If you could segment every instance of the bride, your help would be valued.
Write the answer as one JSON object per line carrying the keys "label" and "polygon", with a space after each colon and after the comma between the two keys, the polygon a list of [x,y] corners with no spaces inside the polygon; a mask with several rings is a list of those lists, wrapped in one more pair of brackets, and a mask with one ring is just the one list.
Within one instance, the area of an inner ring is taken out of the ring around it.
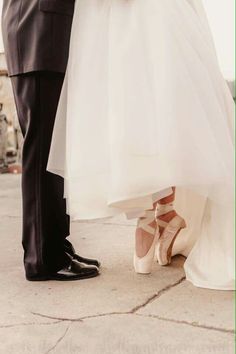
{"label": "bride", "polygon": [[215,289],[231,290],[234,286],[233,231],[233,118],[234,104],[228,88],[220,72],[213,43],[204,11],[200,0],[76,0],[72,32],[69,63],[58,109],[48,166],[48,170],[64,177],[68,212],[73,219],[88,219],[101,218],[123,213],[129,218],[138,218],[134,264],[136,273],[150,274],[155,259],[162,265],[169,265],[174,254],[182,254],[188,257],[184,266],[187,279],[197,286]]}

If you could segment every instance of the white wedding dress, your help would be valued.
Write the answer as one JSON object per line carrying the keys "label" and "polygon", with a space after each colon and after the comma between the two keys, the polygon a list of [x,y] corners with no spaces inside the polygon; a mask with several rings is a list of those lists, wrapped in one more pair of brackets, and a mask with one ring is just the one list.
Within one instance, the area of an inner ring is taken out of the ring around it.
{"label": "white wedding dress", "polygon": [[177,186],[176,209],[186,220],[188,228],[182,231],[174,246],[174,254],[180,253],[188,257],[184,265],[187,279],[197,286],[209,288],[229,290],[234,288],[233,189],[233,100],[220,71],[206,17],[200,0],[76,0],[68,68],[58,110],[48,165],[48,170],[65,178],[65,194],[68,212],[73,219],[90,219],[110,216],[123,212],[134,215],[152,207],[152,194],[173,186]]}

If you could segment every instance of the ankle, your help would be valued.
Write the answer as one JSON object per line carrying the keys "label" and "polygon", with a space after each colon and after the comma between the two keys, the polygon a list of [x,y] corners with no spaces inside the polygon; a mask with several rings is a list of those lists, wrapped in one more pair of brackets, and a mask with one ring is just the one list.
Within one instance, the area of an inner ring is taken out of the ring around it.
{"label": "ankle", "polygon": [[171,210],[173,211],[168,212],[165,214],[161,215],[157,217],[158,219],[164,221],[168,223],[169,222],[176,216],[178,215],[176,211],[175,210]]}
{"label": "ankle", "polygon": [[173,203],[175,199],[175,192],[176,188],[174,187],[172,187],[172,192],[173,190],[172,194],[169,195],[159,200],[158,201],[157,203],[161,205],[170,204],[168,203]]}

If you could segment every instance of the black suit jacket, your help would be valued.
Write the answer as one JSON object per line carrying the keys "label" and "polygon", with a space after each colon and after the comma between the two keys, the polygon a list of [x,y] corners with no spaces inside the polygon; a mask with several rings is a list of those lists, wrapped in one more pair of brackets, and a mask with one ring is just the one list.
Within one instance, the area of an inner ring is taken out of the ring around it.
{"label": "black suit jacket", "polygon": [[68,58],[70,36],[75,0],[3,0],[2,26],[3,38],[9,74],[11,76],[34,71],[42,71],[65,72]]}

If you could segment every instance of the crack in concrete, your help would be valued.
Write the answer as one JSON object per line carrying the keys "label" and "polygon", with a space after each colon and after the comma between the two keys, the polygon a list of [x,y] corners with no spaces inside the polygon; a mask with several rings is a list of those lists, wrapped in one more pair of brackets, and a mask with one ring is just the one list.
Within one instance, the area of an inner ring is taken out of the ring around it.
{"label": "crack in concrete", "polygon": [[165,287],[155,294],[148,298],[145,302],[141,304],[136,306],[130,310],[129,311],[111,312],[92,315],[82,317],[78,318],[68,318],[51,316],[35,312],[31,312],[31,314],[41,317],[53,320],[65,321],[76,322],[81,322],[87,319],[102,317],[117,315],[125,315],[134,314],[138,311],[157,299],[158,298],[171,289],[180,284],[186,279],[185,277],[181,277],[179,280]]}
{"label": "crack in concrete", "polygon": [[153,295],[142,304],[135,307],[131,310],[131,313],[135,313],[141,309],[145,307],[154,301],[167,292],[173,288],[179,285],[184,281],[186,280],[186,277],[184,276],[174,283],[171,284],[165,287],[161,290],[155,294]]}
{"label": "crack in concrete", "polygon": [[0,325],[0,329],[11,328],[25,326],[40,325],[40,326],[45,325],[52,325],[57,324],[62,322],[59,320],[52,322],[39,323],[41,322],[36,323],[38,322],[19,323],[6,325]]}
{"label": "crack in concrete", "polygon": [[[183,320],[177,320],[169,318],[162,317],[157,315],[145,314],[140,314],[136,312],[126,311],[128,312],[112,312],[99,314],[95,315],[86,316],[76,319],[62,318],[57,322],[71,322],[69,323],[78,322],[82,322],[86,320],[104,317],[115,316],[134,315],[134,316],[150,318],[177,324],[186,325],[192,327],[220,332],[222,333],[235,334],[235,331],[230,329],[225,329],[217,327],[209,326],[202,324],[202,325],[197,323],[185,321]],[[45,316],[47,315],[36,314],[39,316],[52,318],[53,317]]]}
{"label": "crack in concrete", "polygon": [[67,318],[50,316],[43,314],[32,312],[30,312],[34,315],[49,319],[56,320],[59,322],[71,322],[69,323],[78,322],[82,322],[86,320],[104,317],[114,316],[129,315],[133,315],[143,317],[147,317],[163,321],[190,326],[193,327],[215,331],[223,333],[234,334],[235,332],[234,330],[221,328],[212,326],[208,326],[203,324],[199,324],[194,322],[190,322],[183,320],[177,320],[156,315],[148,314],[142,314],[138,313],[139,310],[144,308],[148,305],[156,300],[169,291],[173,288],[179,285],[187,279],[183,277],[177,281],[165,287],[155,294],[150,297],[143,303],[135,307],[128,311],[124,311],[110,312],[104,313],[85,316],[78,318]]}
{"label": "crack in concrete", "polygon": [[203,324],[201,324],[194,322],[190,322],[183,320],[178,320],[164,317],[156,315],[146,314],[140,314],[136,313],[137,316],[143,317],[147,317],[157,319],[163,321],[169,322],[177,324],[181,324],[199,328],[210,330],[227,333],[231,334],[235,334],[235,331],[231,329],[226,329],[212,326],[208,326]]}
{"label": "crack in concrete", "polygon": [[47,354],[53,351],[57,347],[60,342],[61,344],[61,342],[65,337],[70,327],[70,324],[69,324],[66,329],[64,333],[60,336],[54,345],[50,348],[49,348],[45,354]]}
{"label": "crack in concrete", "polygon": [[128,311],[111,312],[92,315],[82,317],[78,318],[70,318],[51,316],[35,312],[31,312],[33,315],[53,320],[65,321],[76,322],[81,322],[84,320],[93,318],[109,316],[116,315],[125,315],[134,314],[138,311],[157,299],[164,294],[173,288],[179,285],[187,278],[184,277],[186,276],[182,277],[177,281],[165,287],[150,297],[143,303],[139,305],[135,306],[135,307]]}
{"label": "crack in concrete", "polygon": [[57,317],[43,314],[35,312],[31,312],[31,314],[44,318],[55,320],[57,320],[61,322],[81,322],[83,321],[79,318],[75,318],[73,320],[73,318]]}
{"label": "crack in concrete", "polygon": [[28,323],[22,323],[4,326],[0,326],[0,328],[9,328],[18,326],[41,325],[47,325],[56,324],[64,322],[70,322],[64,333],[57,341],[54,346],[49,349],[45,354],[47,354],[54,350],[58,345],[64,338],[69,330],[70,326],[73,322],[82,322],[86,320],[104,317],[115,316],[133,315],[141,317],[146,317],[159,320],[177,324],[186,325],[192,327],[214,331],[218,332],[231,334],[235,334],[235,331],[231,329],[227,329],[201,324],[194,322],[190,322],[183,320],[178,320],[150,314],[146,314],[138,313],[138,311],[144,308],[148,305],[156,300],[169,291],[173,288],[179,285],[187,279],[185,277],[181,277],[179,280],[165,287],[150,297],[143,303],[134,307],[128,311],[124,311],[110,312],[104,313],[85,316],[77,318],[70,318],[50,316],[48,315],[35,312],[31,312],[33,315],[53,320],[55,322],[36,323],[38,322]]}

